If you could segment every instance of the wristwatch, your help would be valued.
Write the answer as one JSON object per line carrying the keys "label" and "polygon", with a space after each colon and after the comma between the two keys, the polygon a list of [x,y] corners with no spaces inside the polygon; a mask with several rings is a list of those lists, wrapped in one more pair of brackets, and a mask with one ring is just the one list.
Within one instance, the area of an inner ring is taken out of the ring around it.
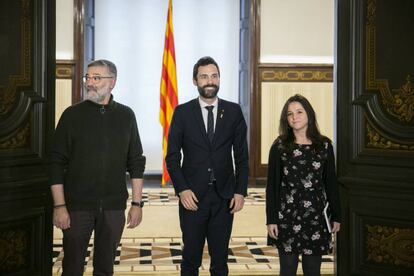
{"label": "wristwatch", "polygon": [[142,208],[144,205],[144,201],[132,201],[131,204],[132,206],[136,206]]}

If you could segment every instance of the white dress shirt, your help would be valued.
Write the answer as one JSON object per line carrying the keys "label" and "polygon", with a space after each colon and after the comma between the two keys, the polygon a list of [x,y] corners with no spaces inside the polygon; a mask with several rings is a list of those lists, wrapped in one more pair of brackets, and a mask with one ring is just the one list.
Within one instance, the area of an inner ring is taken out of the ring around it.
{"label": "white dress shirt", "polygon": [[208,114],[208,110],[204,107],[209,106],[214,106],[213,111],[214,130],[215,130],[217,115],[218,103],[218,99],[216,96],[216,100],[211,104],[209,104],[205,103],[199,96],[199,101],[203,119],[206,131],[207,133],[207,126]]}

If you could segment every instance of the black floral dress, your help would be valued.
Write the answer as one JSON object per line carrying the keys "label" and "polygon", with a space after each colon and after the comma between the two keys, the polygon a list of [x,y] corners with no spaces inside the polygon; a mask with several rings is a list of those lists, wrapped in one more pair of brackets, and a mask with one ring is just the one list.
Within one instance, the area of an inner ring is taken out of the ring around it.
{"label": "black floral dress", "polygon": [[277,170],[277,172],[269,171],[266,194],[267,198],[267,224],[278,224],[278,240],[270,239],[270,244],[276,245],[279,250],[280,254],[287,254],[322,255],[330,253],[333,246],[330,232],[329,234],[323,214],[323,209],[328,199],[333,208],[335,220],[339,222],[339,200],[332,147],[329,142],[324,142],[322,149],[317,152],[313,145],[305,145],[295,144],[291,152],[284,151],[280,141],[277,139],[271,150],[269,161],[269,170]]}

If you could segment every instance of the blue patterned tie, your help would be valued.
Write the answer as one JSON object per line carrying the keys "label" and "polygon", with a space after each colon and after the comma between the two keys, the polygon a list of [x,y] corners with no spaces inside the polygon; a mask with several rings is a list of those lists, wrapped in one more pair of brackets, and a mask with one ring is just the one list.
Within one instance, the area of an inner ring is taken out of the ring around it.
{"label": "blue patterned tie", "polygon": [[207,126],[207,132],[209,139],[211,143],[213,142],[214,134],[214,123],[213,110],[214,106],[207,106],[205,107],[208,111]]}

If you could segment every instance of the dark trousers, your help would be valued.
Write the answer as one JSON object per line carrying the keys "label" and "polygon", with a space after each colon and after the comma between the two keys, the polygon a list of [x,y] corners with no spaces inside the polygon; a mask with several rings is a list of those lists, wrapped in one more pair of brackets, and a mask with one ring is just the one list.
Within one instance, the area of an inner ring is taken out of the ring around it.
{"label": "dark trousers", "polygon": [[214,189],[214,185],[211,185],[207,194],[199,202],[197,211],[186,210],[180,203],[179,208],[180,225],[182,230],[183,248],[181,268],[181,276],[192,276],[199,275],[199,268],[202,262],[203,250],[206,238],[208,245],[208,249],[211,260],[210,265],[210,274],[216,276],[228,275],[228,265],[227,267],[229,241],[232,229],[233,217],[230,213],[229,206],[230,200],[221,198]]}
{"label": "dark trousers", "polygon": [[[299,255],[295,254],[280,254],[279,250],[280,270],[280,276],[296,276],[299,259]],[[302,268],[305,276],[321,276],[320,272],[322,257],[321,255],[302,255]]]}
{"label": "dark trousers", "polygon": [[76,211],[70,212],[70,223],[71,227],[63,231],[63,246],[64,256],[62,264],[63,270],[62,276],[79,276],[83,275],[86,255],[89,241],[92,233],[94,231],[93,268],[93,276],[106,276],[113,275],[113,267],[116,250],[119,244],[125,223],[125,210],[108,210],[106,211]]}

